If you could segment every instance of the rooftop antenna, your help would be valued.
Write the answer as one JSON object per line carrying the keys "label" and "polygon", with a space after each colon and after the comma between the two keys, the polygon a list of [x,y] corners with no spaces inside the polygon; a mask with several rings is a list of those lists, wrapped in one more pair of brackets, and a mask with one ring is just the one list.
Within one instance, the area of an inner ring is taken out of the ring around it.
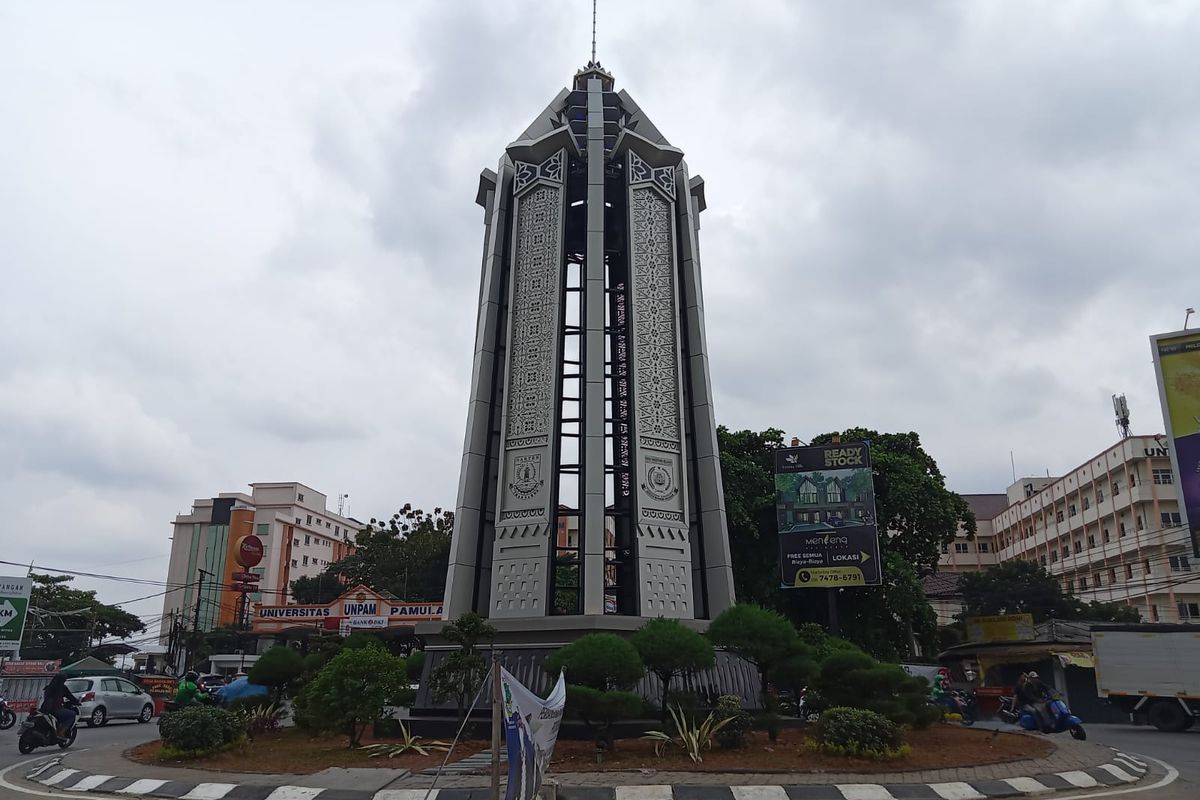
{"label": "rooftop antenna", "polygon": [[349,493],[342,493],[338,495],[338,516],[345,516],[344,511],[346,506],[346,502],[349,498]]}
{"label": "rooftop antenna", "polygon": [[593,0],[592,4],[593,6],[592,31],[591,64],[595,65],[596,61],[596,16],[597,0]]}
{"label": "rooftop antenna", "polygon": [[[1191,315],[1195,314],[1195,310],[1192,306],[1185,309],[1185,321],[1183,326],[1183,330],[1187,330],[1189,320]],[[594,58],[594,52],[595,48],[594,39],[594,32],[593,35],[593,60]],[[593,30],[594,28],[594,21],[593,23]]]}
{"label": "rooftop antenna", "polygon": [[1117,429],[1123,439],[1129,438],[1131,434],[1130,427],[1130,412],[1124,395],[1114,395],[1112,397]]}

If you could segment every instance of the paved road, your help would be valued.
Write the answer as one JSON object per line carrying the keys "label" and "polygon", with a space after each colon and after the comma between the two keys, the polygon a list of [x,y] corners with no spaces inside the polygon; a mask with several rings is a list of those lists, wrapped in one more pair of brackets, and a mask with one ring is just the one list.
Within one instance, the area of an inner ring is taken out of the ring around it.
{"label": "paved road", "polygon": [[1086,725],[1089,740],[1108,746],[1118,748],[1127,753],[1145,755],[1168,763],[1179,771],[1179,778],[1172,784],[1161,788],[1138,793],[1138,800],[1195,800],[1200,797],[1200,730],[1194,729],[1184,733],[1162,733],[1151,727],[1137,727],[1130,725]]}
{"label": "paved road", "polygon": [[[73,749],[85,748],[110,751],[114,759],[119,760],[121,752],[138,744],[157,738],[158,734],[156,721],[146,724],[123,721],[113,721],[101,728],[88,728],[80,725],[76,742]],[[58,752],[57,748],[42,748],[27,756],[21,755],[17,748],[17,732],[20,722],[17,726],[7,731],[0,732],[0,771],[13,764],[36,757],[53,755]]]}

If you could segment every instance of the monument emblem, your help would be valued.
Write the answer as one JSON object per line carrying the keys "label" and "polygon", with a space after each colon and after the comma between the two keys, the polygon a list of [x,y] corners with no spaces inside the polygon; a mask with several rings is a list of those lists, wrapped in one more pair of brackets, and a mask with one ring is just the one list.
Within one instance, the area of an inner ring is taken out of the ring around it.
{"label": "monument emblem", "polygon": [[476,201],[484,210],[485,233],[470,399],[445,600],[447,619],[474,610],[504,630],[529,630],[533,618],[565,617],[551,627],[596,629],[595,616],[609,620],[598,627],[628,628],[637,617],[712,618],[735,602],[710,382],[698,243],[699,217],[706,207],[704,181],[689,172],[681,150],[671,145],[642,109],[593,58],[504,152],[496,169],[481,173]]}

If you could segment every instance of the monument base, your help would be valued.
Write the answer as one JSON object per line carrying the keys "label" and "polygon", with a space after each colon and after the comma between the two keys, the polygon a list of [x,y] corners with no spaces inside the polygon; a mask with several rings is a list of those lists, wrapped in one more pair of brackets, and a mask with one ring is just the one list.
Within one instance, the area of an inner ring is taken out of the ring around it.
{"label": "monument base", "polygon": [[[557,650],[589,633],[614,633],[628,638],[651,618],[613,615],[601,616],[578,615],[515,619],[493,619],[487,621],[498,631],[494,641],[480,642],[477,650],[490,661],[493,646],[502,666],[530,689],[544,695],[557,677],[544,672],[543,663]],[[759,674],[754,665],[731,653],[717,649],[715,665],[711,668],[675,681],[671,691],[693,693],[701,707],[714,707],[721,695],[737,695],[748,710],[761,707]],[[458,647],[445,639],[441,632],[448,622],[425,622],[417,625],[416,633],[425,643],[426,658],[412,713],[415,718],[434,718],[457,714],[457,708],[453,701],[438,702],[433,696],[431,674]],[[647,673],[634,689],[652,705],[661,702],[662,688],[656,676]],[[490,719],[491,685],[487,682],[471,719]],[[709,620],[680,620],[700,633],[707,627]]]}

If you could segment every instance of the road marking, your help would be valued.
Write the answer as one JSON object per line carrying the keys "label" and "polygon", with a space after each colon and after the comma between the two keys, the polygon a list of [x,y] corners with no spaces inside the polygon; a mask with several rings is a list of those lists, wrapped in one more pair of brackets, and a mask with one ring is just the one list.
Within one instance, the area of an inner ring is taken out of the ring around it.
{"label": "road marking", "polygon": [[309,800],[319,795],[325,789],[291,786],[280,786],[273,791],[265,800]]}
{"label": "road marking", "polygon": [[846,800],[895,800],[884,786],[876,784],[837,784],[836,786]]}
{"label": "road marking", "polygon": [[69,787],[64,787],[68,791],[75,791],[79,792],[88,791],[99,786],[114,776],[108,775],[89,775],[74,785]]}
{"label": "road marking", "polygon": [[932,783],[928,786],[945,800],[979,800],[985,796],[969,784],[965,782],[949,782],[945,783]]}
{"label": "road marking", "polygon": [[1034,794],[1052,791],[1051,788],[1030,777],[1017,777],[1002,779],[1016,790],[1026,794]]}
{"label": "road marking", "polygon": [[201,783],[196,786],[186,794],[182,796],[181,800],[221,800],[235,788],[238,784],[222,783]]}
{"label": "road marking", "polygon": [[673,800],[671,785],[633,785],[631,786],[615,786],[615,800]]}
{"label": "road marking", "polygon": [[788,796],[781,786],[774,785],[748,786],[729,786],[730,790],[735,800],[788,800]]}
{"label": "road marking", "polygon": [[1069,771],[1056,774],[1061,778],[1078,788],[1093,788],[1100,785],[1098,781],[1090,775],[1082,771]]}
{"label": "road marking", "polygon": [[58,784],[75,774],[78,773],[78,770],[66,768],[59,771],[49,778],[44,780],[40,780],[39,782],[47,786],[53,786]]}
{"label": "road marking", "polygon": [[43,774],[50,769],[61,765],[62,757],[55,757],[42,765],[32,772],[26,775],[26,778],[31,780]]}
{"label": "road marking", "polygon": [[1113,764],[1100,764],[1097,768],[1107,772],[1123,782],[1128,783],[1134,783],[1138,779]]}
{"label": "road marking", "polygon": [[1132,759],[1121,754],[1119,754],[1113,757],[1113,762],[1118,765],[1129,769],[1134,772],[1141,773],[1146,772],[1146,767],[1138,764]]}
{"label": "road marking", "polygon": [[1155,790],[1175,782],[1180,777],[1177,769],[1167,763],[1155,758],[1146,756],[1138,756],[1161,766],[1167,772],[1164,776],[1153,784],[1117,788],[1111,791],[1072,795],[1062,797],[1056,796],[1053,800],[1093,800],[1097,798],[1117,796]]}
{"label": "road marking", "polygon": [[154,779],[139,779],[123,789],[116,790],[116,794],[143,795],[156,790],[168,782],[164,780]]}
{"label": "road marking", "polygon": [[386,789],[378,791],[374,796],[373,800],[436,800],[440,791],[437,787],[432,789]]}

